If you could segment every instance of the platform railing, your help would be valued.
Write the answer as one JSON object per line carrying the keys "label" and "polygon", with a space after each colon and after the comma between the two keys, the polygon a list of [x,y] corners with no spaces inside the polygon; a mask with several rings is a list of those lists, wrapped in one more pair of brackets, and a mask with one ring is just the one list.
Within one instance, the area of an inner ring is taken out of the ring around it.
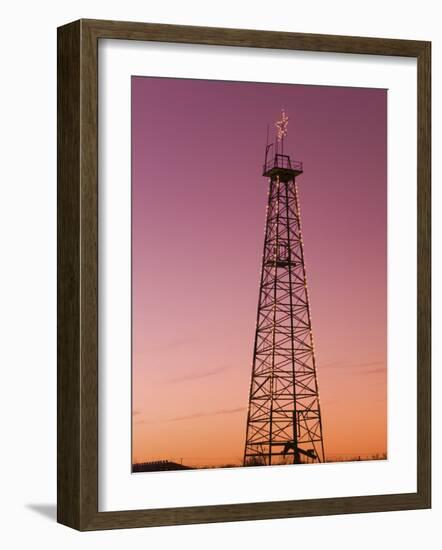
{"label": "platform railing", "polygon": [[274,168],[278,168],[291,170],[302,171],[303,166],[301,161],[292,161],[289,155],[278,154],[267,160],[266,161],[263,167],[263,172],[265,173]]}

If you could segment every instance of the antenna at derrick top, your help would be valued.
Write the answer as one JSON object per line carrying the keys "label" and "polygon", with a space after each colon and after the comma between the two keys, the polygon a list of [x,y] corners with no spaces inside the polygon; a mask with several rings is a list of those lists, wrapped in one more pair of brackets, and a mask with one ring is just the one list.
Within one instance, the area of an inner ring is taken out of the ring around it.
{"label": "antenna at derrick top", "polygon": [[263,171],[263,175],[267,177],[274,178],[278,177],[281,181],[290,181],[303,172],[302,163],[298,161],[293,161],[288,154],[284,154],[284,139],[288,133],[288,126],[289,118],[283,108],[280,117],[274,124],[276,131],[275,141],[269,143],[269,128],[267,125],[267,138]]}

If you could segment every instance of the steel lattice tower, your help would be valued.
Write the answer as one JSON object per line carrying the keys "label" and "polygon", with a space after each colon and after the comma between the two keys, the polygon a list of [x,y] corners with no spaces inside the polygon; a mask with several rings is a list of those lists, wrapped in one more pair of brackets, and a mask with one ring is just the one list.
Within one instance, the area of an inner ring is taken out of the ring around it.
{"label": "steel lattice tower", "polygon": [[283,141],[286,134],[288,119],[283,111],[282,120],[277,123],[278,135],[275,146],[267,144],[263,174],[269,181],[267,213],[252,367],[244,460],[244,465],[267,465],[283,463],[321,462],[325,461],[321,417],[305,264],[298,190],[295,178],[303,173],[302,163],[291,160],[289,155],[283,155]]}

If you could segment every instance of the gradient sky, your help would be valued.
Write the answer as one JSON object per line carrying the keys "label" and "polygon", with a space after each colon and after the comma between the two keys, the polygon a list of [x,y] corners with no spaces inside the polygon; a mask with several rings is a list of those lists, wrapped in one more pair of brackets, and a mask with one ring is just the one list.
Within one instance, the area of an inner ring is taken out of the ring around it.
{"label": "gradient sky", "polygon": [[387,452],[386,320],[387,90],[313,86],[132,77],[133,236],[133,461],[167,459],[191,465],[241,464],[243,454],[268,183],[261,175],[268,122],[271,130],[283,107],[290,119],[284,151],[304,163],[304,174],[298,177],[308,282],[322,413],[325,450],[328,460]]}

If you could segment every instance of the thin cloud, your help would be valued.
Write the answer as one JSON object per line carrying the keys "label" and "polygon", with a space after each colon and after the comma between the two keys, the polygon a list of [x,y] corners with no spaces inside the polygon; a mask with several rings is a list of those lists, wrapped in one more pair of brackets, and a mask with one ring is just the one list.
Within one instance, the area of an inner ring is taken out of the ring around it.
{"label": "thin cloud", "polygon": [[385,363],[382,361],[371,361],[373,362],[357,363],[349,366],[353,366],[353,368],[359,368],[376,367],[380,365],[382,365]]}
{"label": "thin cloud", "polygon": [[195,338],[176,338],[178,339],[171,340],[165,343],[154,345],[150,347],[150,351],[167,351],[187,346],[191,345],[193,346],[199,341]]}
{"label": "thin cloud", "polygon": [[386,368],[374,368],[376,369],[365,370],[361,373],[365,375],[373,374],[386,373]]}
{"label": "thin cloud", "polygon": [[238,408],[225,409],[221,409],[212,411],[204,412],[199,412],[187,415],[169,418],[164,419],[152,420],[143,420],[135,421],[134,424],[147,424],[173,422],[179,421],[196,419],[198,418],[229,414],[234,414],[246,410],[246,407],[236,407]]}
{"label": "thin cloud", "polygon": [[225,409],[221,409],[213,411],[207,412],[201,412],[183,416],[175,417],[169,419],[166,421],[178,421],[191,419],[203,417],[214,416],[226,414],[232,414],[246,410],[246,407],[237,407],[239,408]]}
{"label": "thin cloud", "polygon": [[344,363],[345,362],[339,361],[337,361],[322,363],[318,361],[317,362],[317,368],[321,368],[319,369],[326,368],[333,368],[342,367]]}
{"label": "thin cloud", "polygon": [[181,376],[173,378],[168,381],[171,383],[176,383],[196,380],[199,379],[217,375],[229,368],[225,366],[221,366],[214,369],[196,373],[191,373]]}
{"label": "thin cloud", "polygon": [[[360,369],[362,370],[371,367],[378,367],[385,364],[383,361],[376,361],[353,363],[344,360],[342,361],[335,361],[327,363],[322,364],[318,362],[317,366],[319,370],[320,368],[330,369],[337,368],[348,369]],[[385,370],[385,367],[381,368],[371,369],[371,371],[364,371],[366,373]]]}

